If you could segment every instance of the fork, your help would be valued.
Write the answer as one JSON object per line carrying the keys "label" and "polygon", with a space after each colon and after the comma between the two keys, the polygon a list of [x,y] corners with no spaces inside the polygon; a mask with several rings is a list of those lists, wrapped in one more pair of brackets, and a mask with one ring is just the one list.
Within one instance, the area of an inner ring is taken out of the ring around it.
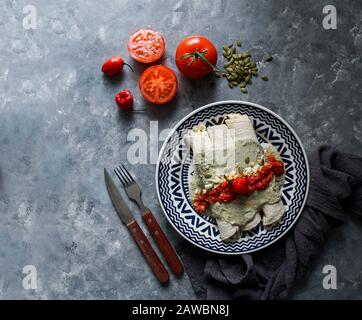
{"label": "fork", "polygon": [[180,276],[183,272],[183,266],[180,260],[171,244],[162,230],[156,219],[150,209],[145,206],[142,200],[141,191],[139,186],[132,176],[125,167],[122,165],[117,168],[113,169],[115,173],[121,182],[128,196],[131,200],[135,201],[139,208],[144,222],[148,228],[153,238],[157,244],[161,252],[171,269],[175,274],[175,275]]}

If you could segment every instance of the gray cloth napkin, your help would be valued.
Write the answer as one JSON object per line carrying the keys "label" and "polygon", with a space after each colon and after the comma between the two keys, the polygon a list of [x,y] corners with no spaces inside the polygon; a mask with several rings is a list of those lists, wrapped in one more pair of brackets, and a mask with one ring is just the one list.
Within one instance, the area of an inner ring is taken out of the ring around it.
{"label": "gray cloth napkin", "polygon": [[309,156],[310,173],[311,177],[309,194],[304,210],[294,227],[281,239],[274,244],[255,253],[236,256],[228,256],[213,254],[198,248],[184,241],[178,251],[184,263],[196,295],[199,299],[280,299],[287,298],[290,290],[300,278],[304,276],[312,260],[318,257],[326,241],[329,230],[344,223],[345,212],[351,212],[362,217],[362,157],[342,153],[329,146],[322,146]]}

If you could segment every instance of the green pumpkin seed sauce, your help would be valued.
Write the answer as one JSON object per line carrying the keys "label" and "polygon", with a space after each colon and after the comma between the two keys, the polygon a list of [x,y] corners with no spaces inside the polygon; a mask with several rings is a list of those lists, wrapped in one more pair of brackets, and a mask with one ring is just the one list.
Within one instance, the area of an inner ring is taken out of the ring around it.
{"label": "green pumpkin seed sauce", "polygon": [[[192,200],[197,193],[214,187],[226,179],[224,176],[219,176],[222,171],[226,177],[235,174],[248,172],[251,174],[257,171],[260,166],[267,161],[265,154],[272,154],[277,160],[281,160],[280,154],[273,145],[265,143],[260,144],[256,141],[251,139],[245,140],[235,140],[235,163],[234,167],[224,167],[210,163],[203,161],[195,165],[195,172],[190,181],[190,195]],[[266,189],[262,190],[257,190],[249,196],[240,196],[232,202],[226,203],[213,203],[205,212],[206,215],[210,215],[215,218],[241,227],[242,228],[252,221],[261,210],[265,204],[274,204],[281,200],[281,189],[284,183],[285,175],[279,176],[274,176]]]}

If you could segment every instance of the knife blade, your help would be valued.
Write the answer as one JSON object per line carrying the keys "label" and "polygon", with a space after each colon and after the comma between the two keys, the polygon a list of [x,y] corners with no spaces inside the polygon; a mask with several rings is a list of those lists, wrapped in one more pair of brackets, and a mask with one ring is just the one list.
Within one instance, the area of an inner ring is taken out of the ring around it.
{"label": "knife blade", "polygon": [[162,284],[166,284],[169,280],[169,276],[167,271],[156,253],[152,247],[151,244],[140,227],[130,211],[125,201],[119,192],[111,177],[106,169],[104,169],[104,174],[106,186],[113,204],[117,213],[121,220],[126,225],[137,245],[140,251],[141,251],[156,277]]}
{"label": "knife blade", "polygon": [[118,215],[123,223],[127,225],[131,222],[135,220],[135,219],[129,209],[119,192],[111,177],[106,169],[104,169],[105,182],[113,204],[115,208]]}

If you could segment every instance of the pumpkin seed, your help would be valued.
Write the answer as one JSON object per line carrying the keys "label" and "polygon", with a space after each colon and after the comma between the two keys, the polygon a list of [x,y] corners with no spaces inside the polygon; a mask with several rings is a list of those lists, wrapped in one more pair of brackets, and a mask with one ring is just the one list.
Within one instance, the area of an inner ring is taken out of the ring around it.
{"label": "pumpkin seed", "polygon": [[271,62],[273,59],[273,57],[271,55],[269,56],[264,60],[267,62]]}
{"label": "pumpkin seed", "polygon": [[[247,165],[250,161],[250,158],[248,157],[245,158],[245,162]],[[205,176],[206,178],[206,175]]]}
{"label": "pumpkin seed", "polygon": [[[247,86],[252,84],[252,77],[258,77],[258,72],[257,63],[251,60],[251,54],[249,50],[247,50],[243,53],[241,50],[237,53],[237,47],[241,48],[241,41],[237,40],[234,45],[232,44],[223,46],[223,56],[227,58],[227,60],[223,66],[225,71],[221,73],[215,73],[217,77],[221,76],[226,78],[228,82],[228,86],[231,88],[238,86],[242,93],[246,93],[248,92],[246,88]],[[261,77],[264,81],[268,81],[268,77],[266,76]]]}

